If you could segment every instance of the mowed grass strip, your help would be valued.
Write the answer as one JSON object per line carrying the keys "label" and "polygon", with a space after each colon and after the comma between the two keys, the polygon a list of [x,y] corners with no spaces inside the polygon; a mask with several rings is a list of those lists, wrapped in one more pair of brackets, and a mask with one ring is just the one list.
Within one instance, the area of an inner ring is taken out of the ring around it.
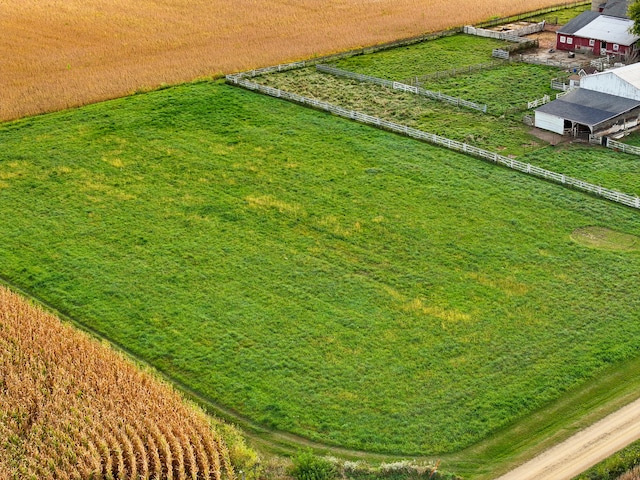
{"label": "mowed grass strip", "polygon": [[321,113],[217,83],[202,82],[5,125],[0,128],[0,271],[2,276],[120,344],[203,395],[268,426],[332,444],[371,451],[431,455],[461,449],[558,397],[567,389],[590,380],[608,366],[638,354],[640,295],[635,287],[640,259],[638,252],[593,249],[574,242],[570,234],[580,227],[599,226],[634,235],[640,234],[640,219],[635,211],[471,158]]}

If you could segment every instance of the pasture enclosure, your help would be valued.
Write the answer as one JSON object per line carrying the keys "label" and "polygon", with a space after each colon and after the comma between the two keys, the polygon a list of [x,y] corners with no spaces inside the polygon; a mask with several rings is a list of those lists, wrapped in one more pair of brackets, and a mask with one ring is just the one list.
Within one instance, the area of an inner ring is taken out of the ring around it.
{"label": "pasture enclosure", "polygon": [[213,423],[204,413],[189,405],[174,390],[106,346],[69,326],[62,325],[59,319],[28,303],[21,297],[0,286],[0,439],[0,478],[78,478],[129,478],[133,479],[186,478],[229,480],[236,477],[227,446],[219,432],[224,426]]}
{"label": "pasture enclosure", "polygon": [[481,2],[466,0],[385,0],[373,2],[358,0],[334,0],[320,3],[315,0],[285,2],[280,0],[190,1],[155,2],[150,0],[136,2],[104,0],[73,0],[50,2],[34,0],[4,0],[0,6],[0,26],[3,36],[0,46],[0,57],[5,60],[0,71],[0,121],[61,109],[121,96],[137,91],[185,81],[387,42],[477,22],[495,16],[503,16],[557,4],[557,0],[496,0]]}
{"label": "pasture enclosure", "polygon": [[[566,175],[551,171],[492,152],[430,133],[368,115],[331,104],[259,84],[243,78],[242,75],[228,75],[227,79],[228,83],[236,85],[274,97],[289,100],[307,106],[332,113],[339,116],[357,121],[364,124],[387,130],[450,149],[478,157],[515,170],[542,178],[586,192],[590,193],[633,208],[640,209],[640,197],[633,196],[596,185]],[[395,82],[389,82],[391,88],[427,96],[434,93]],[[322,65],[318,65],[318,70],[323,72],[352,78],[349,73]],[[382,80],[370,76],[361,80],[373,83],[387,85]],[[448,98],[457,106],[462,105],[459,100]]]}
{"label": "pasture enclosure", "polygon": [[[258,83],[376,117],[506,156],[515,157],[521,162],[579,179],[596,187],[623,192],[633,197],[640,195],[639,163],[631,156],[600,148],[585,149],[579,145],[549,147],[547,142],[532,135],[530,125],[523,122],[523,115],[532,100],[555,96],[550,82],[560,74],[557,67],[519,62],[489,61],[491,51],[496,45],[496,40],[458,34],[400,48],[339,60],[335,64],[352,72],[355,80],[338,79],[316,73],[314,68],[278,69],[267,69],[254,79]],[[462,97],[487,106],[487,116],[454,107],[374,85],[363,85],[357,79],[382,76],[381,83],[393,85],[393,79],[402,78],[432,92],[439,92],[453,99]],[[471,63],[479,60],[487,60],[483,64]]]}
{"label": "pasture enclosure", "polygon": [[[318,64],[316,67],[317,71],[362,82],[367,82],[423,96],[437,100],[446,102],[456,106],[462,106],[486,113],[486,105],[480,105],[457,97],[453,97],[437,92],[426,90],[420,87],[412,85],[408,85],[400,82],[392,81],[355,73],[339,69],[328,65]],[[234,77],[229,75],[227,78]]]}
{"label": "pasture enclosure", "polygon": [[[476,80],[473,84],[458,77],[437,82],[420,84],[424,89],[441,93],[453,99],[461,97],[482,105],[487,105],[487,113],[456,106],[413,94],[348,79],[340,78],[316,72],[314,67],[261,76],[252,80],[260,84],[333,104],[441,136],[504,155],[520,156],[544,146],[543,142],[530,134],[528,128],[513,117],[526,110],[527,101],[534,97],[533,92],[549,89],[547,78],[555,74],[546,67],[524,64],[508,64],[501,68],[486,70],[469,75]],[[501,88],[518,83],[516,78],[533,78],[534,80],[523,86],[521,90],[513,91]]]}
{"label": "pasture enclosure", "polygon": [[590,379],[623,359],[635,357],[640,349],[639,294],[633,286],[640,263],[637,252],[590,249],[571,240],[570,234],[580,227],[596,225],[635,235],[640,234],[640,220],[634,211],[549,184],[453,152],[219,83],[200,82],[0,126],[0,261],[2,276],[111,339],[213,402],[227,406],[261,424],[334,445],[385,453],[432,455],[461,450]]}

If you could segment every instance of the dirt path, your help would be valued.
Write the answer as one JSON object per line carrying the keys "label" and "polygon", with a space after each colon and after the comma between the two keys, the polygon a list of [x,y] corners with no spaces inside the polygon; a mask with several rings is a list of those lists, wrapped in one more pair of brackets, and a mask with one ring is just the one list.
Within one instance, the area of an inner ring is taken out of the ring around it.
{"label": "dirt path", "polygon": [[569,480],[627,445],[640,438],[640,399],[639,399],[608,416],[591,426],[581,431],[505,475],[496,480]]}

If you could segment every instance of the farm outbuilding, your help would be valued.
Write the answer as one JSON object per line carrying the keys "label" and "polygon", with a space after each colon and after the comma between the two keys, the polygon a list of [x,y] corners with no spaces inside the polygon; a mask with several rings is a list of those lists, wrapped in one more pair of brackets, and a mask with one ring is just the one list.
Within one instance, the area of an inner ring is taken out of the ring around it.
{"label": "farm outbuilding", "polygon": [[610,134],[636,127],[640,116],[640,101],[580,88],[570,91],[557,99],[538,108],[535,112],[535,126],[547,130],[563,135],[569,133],[575,136],[594,134],[603,135]]}
{"label": "farm outbuilding", "polygon": [[556,33],[556,48],[559,50],[574,51],[593,54],[599,56],[610,55],[625,59],[629,58],[634,52],[635,43],[640,39],[640,37],[629,32],[634,23],[632,20],[593,11],[586,11],[563,26]]}
{"label": "farm outbuilding", "polygon": [[636,63],[627,66],[614,69],[603,72],[585,76],[580,79],[580,87],[590,90],[640,101],[640,64]]}

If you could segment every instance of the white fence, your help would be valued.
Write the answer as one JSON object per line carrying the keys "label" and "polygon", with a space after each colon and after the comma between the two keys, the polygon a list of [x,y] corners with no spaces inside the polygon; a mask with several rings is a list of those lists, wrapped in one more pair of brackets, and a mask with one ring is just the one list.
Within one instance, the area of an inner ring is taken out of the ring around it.
{"label": "white fence", "polygon": [[549,95],[544,95],[542,98],[531,101],[527,103],[527,109],[531,109],[547,103],[551,100]]}
{"label": "white fence", "polygon": [[476,110],[487,113],[487,105],[482,105],[459,98],[446,95],[439,92],[430,91],[420,87],[410,85],[400,82],[392,81],[376,77],[361,74],[344,70],[327,65],[319,64],[315,67],[320,72],[364,82],[372,83],[390,88],[424,96],[440,101],[446,102],[451,104]]}
{"label": "white fence", "polygon": [[626,144],[609,139],[607,139],[607,147],[615,150],[620,151],[631,154],[640,155],[640,147],[635,146]]}
{"label": "white fence", "polygon": [[590,135],[590,143],[595,144],[604,145],[608,148],[625,153],[637,155],[640,155],[640,147],[635,146],[616,141],[611,139],[607,137],[600,137],[596,135]]}
{"label": "white fence", "polygon": [[603,71],[609,68],[613,65],[608,57],[600,57],[602,58],[595,59],[590,61],[590,66],[594,67],[599,71]]}
{"label": "white fence", "polygon": [[509,41],[518,43],[530,41],[521,37],[542,31],[545,25],[545,21],[541,22],[517,29],[505,31],[499,31],[491,30],[470,26],[465,26],[462,31],[467,34],[484,37]]}
{"label": "white fence", "polygon": [[555,90],[559,90],[565,93],[573,89],[580,87],[580,80],[572,80],[568,83],[565,83],[561,78],[556,78],[551,80],[550,87]]}
{"label": "white fence", "polygon": [[565,175],[550,171],[470,145],[389,121],[355,111],[350,110],[331,104],[263,85],[247,80],[243,74],[225,76],[227,82],[251,90],[260,92],[274,97],[281,98],[301,104],[306,105],[366,124],[398,133],[457,151],[473,155],[516,170],[553,181],[563,185],[572,187],[578,190],[589,192],[601,197],[635,208],[640,209],[640,197],[636,197],[588,183]]}
{"label": "white fence", "polygon": [[535,64],[540,65],[554,67],[566,70],[570,70],[577,69],[582,67],[580,63],[573,63],[569,64],[554,60],[541,58],[535,55],[527,55],[521,54],[518,56],[518,60],[525,63]]}

